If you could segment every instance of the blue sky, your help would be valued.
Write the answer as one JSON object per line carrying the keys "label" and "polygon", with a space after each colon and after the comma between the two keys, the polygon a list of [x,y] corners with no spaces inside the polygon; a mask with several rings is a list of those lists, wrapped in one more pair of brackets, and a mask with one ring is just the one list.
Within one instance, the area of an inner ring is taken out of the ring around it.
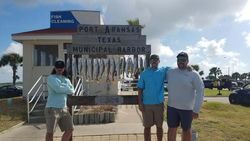
{"label": "blue sky", "polygon": [[[41,29],[49,27],[50,11],[63,10],[100,10],[105,24],[126,24],[127,19],[139,18],[141,23],[147,26],[143,30],[143,34],[147,36],[147,43],[151,44],[153,53],[160,54],[161,66],[176,66],[176,54],[181,51],[189,52],[191,64],[198,64],[203,71],[207,74],[209,69],[216,66],[221,68],[223,75],[237,71],[241,73],[246,72],[250,72],[250,60],[249,56],[250,48],[250,0],[222,0],[218,1],[214,0],[207,1],[193,0],[158,0],[154,1],[150,0],[64,0],[16,0],[8,1],[0,1],[0,56],[9,52],[19,52],[22,56],[22,45],[11,40],[11,34],[21,32]],[[11,77],[10,67],[2,67],[0,70],[0,82],[11,82]],[[22,69],[20,68],[17,73],[22,77]]]}

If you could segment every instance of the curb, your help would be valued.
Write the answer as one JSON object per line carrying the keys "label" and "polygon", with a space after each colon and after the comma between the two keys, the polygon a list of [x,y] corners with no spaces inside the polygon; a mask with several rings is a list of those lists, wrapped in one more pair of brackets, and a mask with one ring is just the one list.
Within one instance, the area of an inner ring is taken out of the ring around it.
{"label": "curb", "polygon": [[4,134],[15,128],[17,128],[25,124],[27,122],[24,121],[22,122],[21,122],[7,129],[0,132],[0,136],[2,134]]}

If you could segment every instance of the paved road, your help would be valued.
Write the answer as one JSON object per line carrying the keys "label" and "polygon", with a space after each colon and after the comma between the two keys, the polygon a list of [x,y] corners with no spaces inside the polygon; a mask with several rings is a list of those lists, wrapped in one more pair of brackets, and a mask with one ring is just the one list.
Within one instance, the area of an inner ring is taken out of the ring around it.
{"label": "paved road", "polygon": [[230,104],[229,103],[228,97],[205,97],[204,100],[210,102],[210,101],[214,102],[218,102]]}
{"label": "paved road", "polygon": [[[104,124],[88,125],[75,126],[74,135],[73,141],[77,141],[83,140],[86,141],[143,141],[143,128],[141,120],[141,114],[138,110],[137,106],[133,105],[129,105],[127,106],[118,106],[117,119],[115,123]],[[44,137],[46,132],[45,124],[34,124],[28,125],[26,124],[19,127],[14,128],[4,133],[0,133],[0,141],[44,141]],[[62,134],[58,128],[55,134],[55,141],[59,141]],[[153,134],[152,137],[152,141],[156,141],[155,133],[156,129],[154,126],[151,130]],[[167,127],[166,122],[164,122],[164,141],[166,141],[166,135]],[[180,136],[178,136],[178,141],[180,140]]]}

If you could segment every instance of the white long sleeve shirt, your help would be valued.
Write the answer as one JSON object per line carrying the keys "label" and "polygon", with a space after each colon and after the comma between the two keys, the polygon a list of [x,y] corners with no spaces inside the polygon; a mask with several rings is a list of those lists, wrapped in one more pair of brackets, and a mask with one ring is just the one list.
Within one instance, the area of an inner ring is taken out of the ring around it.
{"label": "white long sleeve shirt", "polygon": [[177,68],[176,69],[172,69],[167,72],[168,88],[168,106],[183,110],[191,110],[196,113],[199,113],[201,106],[203,102],[204,92],[204,85],[199,75],[196,71],[181,70]]}

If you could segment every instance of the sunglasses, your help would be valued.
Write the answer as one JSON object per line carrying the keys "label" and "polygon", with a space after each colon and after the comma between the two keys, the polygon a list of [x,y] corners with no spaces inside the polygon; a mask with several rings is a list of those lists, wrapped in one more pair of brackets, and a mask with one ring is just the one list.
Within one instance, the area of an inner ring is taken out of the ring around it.
{"label": "sunglasses", "polygon": [[183,58],[179,58],[178,57],[177,62],[187,62],[187,59]]}
{"label": "sunglasses", "polygon": [[158,59],[151,59],[150,62],[158,62],[160,60]]}

